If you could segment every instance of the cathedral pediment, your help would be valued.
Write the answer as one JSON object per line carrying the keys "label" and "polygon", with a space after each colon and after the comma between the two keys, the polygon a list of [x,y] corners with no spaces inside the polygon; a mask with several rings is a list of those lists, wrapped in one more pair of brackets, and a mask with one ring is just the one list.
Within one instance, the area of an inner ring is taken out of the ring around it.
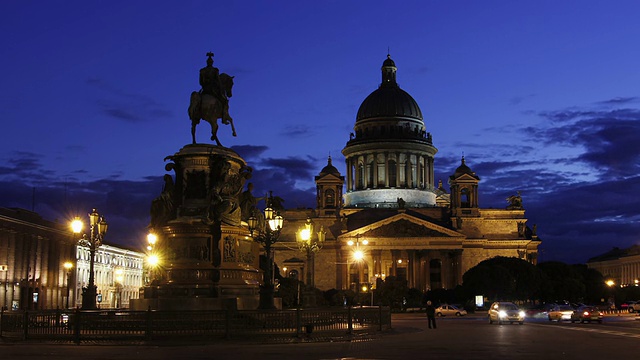
{"label": "cathedral pediment", "polygon": [[451,236],[435,229],[430,228],[420,224],[413,223],[404,219],[403,219],[387,224],[375,229],[373,229],[362,234],[365,237],[442,237],[449,237]]}
{"label": "cathedral pediment", "polygon": [[346,237],[354,237],[358,236],[371,239],[376,238],[432,238],[441,239],[464,238],[464,235],[448,228],[401,212],[400,214],[378,221],[352,231],[343,235]]}

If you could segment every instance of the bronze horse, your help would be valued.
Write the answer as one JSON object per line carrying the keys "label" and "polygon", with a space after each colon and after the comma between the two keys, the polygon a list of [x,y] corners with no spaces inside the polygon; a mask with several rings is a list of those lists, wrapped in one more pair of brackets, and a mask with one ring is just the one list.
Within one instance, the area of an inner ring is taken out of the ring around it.
{"label": "bronze horse", "polygon": [[[233,136],[237,136],[233,122],[233,119],[229,116],[228,109],[228,102],[223,102],[214,96],[194,91],[191,95],[190,105],[188,109],[188,113],[192,123],[191,130],[193,144],[196,144],[195,135],[195,128],[200,122],[200,120],[204,120],[210,123],[212,131],[211,140],[214,140],[218,146],[222,146],[217,136],[217,132],[218,128],[217,119],[221,119],[223,124],[231,124]],[[221,91],[223,92],[222,97],[228,98],[232,97],[233,77],[225,73],[220,74]]]}

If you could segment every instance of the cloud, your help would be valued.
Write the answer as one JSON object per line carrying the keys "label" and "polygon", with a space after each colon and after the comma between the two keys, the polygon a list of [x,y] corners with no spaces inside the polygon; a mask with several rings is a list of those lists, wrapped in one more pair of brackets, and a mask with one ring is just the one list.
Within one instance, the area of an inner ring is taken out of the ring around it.
{"label": "cloud", "polygon": [[602,176],[632,176],[638,173],[640,169],[640,144],[637,140],[640,136],[640,110],[627,108],[606,111],[590,110],[564,110],[552,112],[540,112],[540,116],[551,121],[551,125],[545,128],[527,127],[525,131],[535,134],[534,138],[548,145],[565,146],[582,149],[582,154],[576,157],[575,161],[583,162],[591,167]]}
{"label": "cloud", "polygon": [[313,133],[311,127],[303,124],[301,125],[291,125],[285,126],[284,130],[280,132],[280,136],[281,135],[288,137],[308,137],[312,135]]}
{"label": "cloud", "polygon": [[259,158],[264,152],[268,150],[268,147],[263,145],[258,146],[254,145],[240,145],[238,146],[232,146],[231,149],[238,153],[243,159],[247,160]]}
{"label": "cloud", "polygon": [[159,118],[172,118],[173,112],[167,109],[161,104],[149,97],[144,95],[129,93],[117,88],[111,84],[101,79],[95,78],[90,78],[85,82],[90,86],[102,92],[97,103],[101,108],[103,113],[112,118],[132,123],[157,120]]}
{"label": "cloud", "polygon": [[317,159],[307,156],[307,158],[296,157],[278,158],[267,158],[259,162],[261,166],[269,167],[279,169],[280,171],[287,172],[290,177],[295,179],[306,180],[313,179],[314,174],[319,171],[316,167]]}
{"label": "cloud", "polygon": [[617,97],[611,99],[598,102],[596,102],[596,104],[601,105],[613,105],[617,106],[624,105],[631,103],[635,103],[639,101],[640,99],[639,97]]}

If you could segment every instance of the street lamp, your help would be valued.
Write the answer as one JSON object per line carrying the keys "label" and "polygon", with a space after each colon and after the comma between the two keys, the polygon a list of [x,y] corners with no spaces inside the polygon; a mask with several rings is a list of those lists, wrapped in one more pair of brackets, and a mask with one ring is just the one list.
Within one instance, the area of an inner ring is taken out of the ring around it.
{"label": "street lamp", "polygon": [[315,287],[314,280],[314,262],[315,252],[318,252],[323,246],[326,234],[322,225],[317,233],[317,237],[313,238],[314,228],[310,218],[307,218],[305,225],[299,230],[297,240],[299,251],[306,252],[307,260],[306,268],[307,266],[306,277],[307,285],[311,287]]}
{"label": "street lamp", "polygon": [[160,262],[159,256],[156,254],[155,248],[158,238],[156,234],[150,232],[147,236],[147,244],[148,242],[147,249],[148,251],[146,259],[148,272],[148,278],[145,283],[152,283],[155,279],[155,271]]}
{"label": "street lamp", "polygon": [[[263,277],[264,286],[260,290],[260,309],[275,309],[274,303],[273,254],[272,246],[277,242],[282,228],[284,219],[273,208],[273,201],[272,192],[270,191],[267,201],[266,207],[264,211],[264,219],[259,219],[253,214],[247,221],[248,227],[252,238],[264,247],[267,262]],[[262,218],[261,213],[257,212]]]}
{"label": "street lamp", "polygon": [[70,288],[70,276],[71,270],[73,267],[73,263],[69,262],[65,262],[63,265],[66,270],[67,286],[67,292],[66,307],[68,310],[69,306]]}
{"label": "street lamp", "polygon": [[358,234],[355,241],[351,240],[347,241],[347,245],[354,248],[352,255],[353,260],[357,263],[357,272],[355,288],[357,293],[361,292],[360,291],[360,287],[361,281],[360,282],[361,271],[363,271],[364,251],[360,247],[361,244],[365,246],[368,245],[368,240],[364,239],[360,242],[360,235]]}
{"label": "street lamp", "polygon": [[[95,285],[94,274],[95,252],[102,244],[103,239],[107,231],[108,225],[104,217],[99,214],[96,209],[92,209],[92,213],[88,214],[90,221],[90,235],[84,234],[77,244],[88,247],[90,252],[90,261],[89,282],[87,287],[83,288],[82,309],[96,309],[97,286]],[[74,233],[79,234],[83,228],[83,223],[78,216],[70,223]]]}
{"label": "street lamp", "polygon": [[122,291],[124,276],[124,270],[120,268],[119,268],[115,270],[115,276],[114,280],[116,289],[116,298],[114,304],[116,308],[121,308],[122,306]]}

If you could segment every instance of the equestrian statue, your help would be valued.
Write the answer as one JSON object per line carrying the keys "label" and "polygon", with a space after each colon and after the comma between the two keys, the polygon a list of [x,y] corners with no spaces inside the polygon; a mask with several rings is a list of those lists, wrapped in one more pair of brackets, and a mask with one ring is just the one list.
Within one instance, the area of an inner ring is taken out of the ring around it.
{"label": "equestrian statue", "polygon": [[232,129],[232,135],[237,137],[233,121],[229,113],[228,99],[232,97],[233,77],[224,73],[220,74],[218,69],[213,66],[213,52],[208,52],[207,66],[200,70],[199,82],[201,86],[201,90],[192,92],[190,104],[188,111],[189,117],[191,121],[191,132],[193,144],[196,144],[195,131],[196,125],[200,124],[200,120],[204,120],[210,123],[212,131],[211,140],[215,141],[218,146],[222,146],[217,136],[218,127],[217,119],[221,119],[222,123],[226,125],[230,124]]}

